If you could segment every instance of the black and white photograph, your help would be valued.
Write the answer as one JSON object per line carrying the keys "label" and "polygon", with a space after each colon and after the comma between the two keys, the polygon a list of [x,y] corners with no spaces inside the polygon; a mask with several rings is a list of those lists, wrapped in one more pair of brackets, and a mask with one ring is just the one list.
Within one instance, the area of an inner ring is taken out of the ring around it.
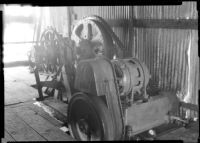
{"label": "black and white photograph", "polygon": [[100,5],[89,6],[73,5],[47,6],[28,4],[0,4],[0,12],[2,16],[2,37],[1,60],[2,83],[4,88],[2,97],[4,114],[1,115],[4,120],[4,129],[1,125],[2,130],[1,143],[25,141],[138,141],[166,141],[190,143],[197,143],[199,139],[199,97],[198,93],[200,86],[198,44],[198,16],[197,1],[182,1],[178,4],[134,5]]}

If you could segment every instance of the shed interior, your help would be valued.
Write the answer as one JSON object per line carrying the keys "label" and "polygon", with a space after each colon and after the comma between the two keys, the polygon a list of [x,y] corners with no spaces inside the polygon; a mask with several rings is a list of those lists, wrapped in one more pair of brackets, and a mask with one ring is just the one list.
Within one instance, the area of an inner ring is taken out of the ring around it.
{"label": "shed interior", "polygon": [[[4,99],[5,125],[3,142],[12,141],[66,141],[75,140],[70,134],[66,125],[68,105],[58,100],[59,92],[55,93],[56,98],[52,97],[42,101],[36,101],[39,94],[38,90],[39,86],[34,74],[34,68],[31,68],[29,56],[34,46],[40,39],[44,30],[48,27],[52,27],[59,34],[70,39],[73,34],[72,31],[78,22],[88,16],[96,15],[102,17],[108,24],[114,33],[119,39],[123,45],[123,49],[116,49],[115,58],[123,59],[132,57],[137,59],[146,65],[151,76],[148,85],[147,91],[152,94],[159,91],[173,92],[183,104],[187,102],[187,108],[195,110],[187,110],[185,117],[197,121],[186,128],[182,127],[177,128],[172,126],[170,131],[158,137],[159,140],[183,140],[186,142],[197,141],[199,132],[198,125],[199,120],[198,111],[199,113],[198,92],[200,83],[199,74],[198,39],[198,19],[197,2],[184,2],[180,5],[142,6],[73,6],[51,7],[45,7],[13,5],[4,5],[1,7],[3,12],[3,49],[2,53],[4,80]],[[40,80],[46,80],[46,73],[40,73]],[[141,138],[148,138],[144,132]],[[41,92],[46,92],[43,87]],[[161,131],[166,127],[160,127]]]}

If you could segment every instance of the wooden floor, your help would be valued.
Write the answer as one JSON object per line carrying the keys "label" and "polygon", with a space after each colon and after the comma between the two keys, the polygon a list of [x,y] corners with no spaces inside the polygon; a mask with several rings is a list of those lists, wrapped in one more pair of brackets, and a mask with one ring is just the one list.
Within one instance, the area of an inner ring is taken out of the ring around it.
{"label": "wooden floor", "polygon": [[[16,67],[14,68],[8,68],[4,69],[5,89],[5,95],[4,93],[5,101],[5,137],[1,142],[14,141],[69,141],[74,140],[73,138],[64,132],[61,128],[65,127],[65,123],[67,119],[67,105],[54,99],[49,99],[42,102],[37,102],[32,99],[38,97],[38,93],[36,89],[30,86],[35,84],[35,80],[34,75],[29,73],[28,67]],[[197,142],[199,131],[199,124],[197,124],[192,126],[192,127],[188,129],[182,128],[173,131],[167,134],[163,135],[158,138],[160,140],[183,140],[187,142]]]}
{"label": "wooden floor", "polygon": [[[35,80],[34,75],[29,73],[28,67],[17,67],[15,68],[8,68],[4,69],[5,89],[5,95],[4,93],[5,101],[5,138],[1,142],[14,141],[70,141],[74,139],[62,130],[60,128],[65,127],[63,122],[66,122],[66,113],[62,114],[62,112],[66,112],[67,108],[66,104],[62,103],[59,103],[52,99],[47,100],[43,103],[32,100],[37,97],[38,93],[36,89],[30,86],[35,84]],[[44,106],[47,105],[52,105],[50,106]]]}
{"label": "wooden floor", "polygon": [[28,67],[15,67],[13,68],[4,68],[4,84],[5,90],[4,88],[5,94],[5,100],[4,104],[6,105],[22,103],[22,102],[29,101],[38,96],[38,91],[33,88],[30,86],[36,83],[35,80],[34,74],[30,74]]}
{"label": "wooden floor", "polygon": [[187,128],[187,129],[183,127],[179,128],[180,129],[175,130],[163,135],[158,138],[160,140],[182,140],[186,143],[190,143],[197,142],[199,135],[199,122],[196,123],[191,125],[191,127]]}
{"label": "wooden floor", "polygon": [[28,102],[16,105],[10,106],[5,108],[5,140],[8,141],[60,141],[69,141],[73,140],[69,135],[60,129],[60,128],[64,126],[63,123],[51,116],[40,107],[34,104],[35,102],[31,101],[33,102]]}

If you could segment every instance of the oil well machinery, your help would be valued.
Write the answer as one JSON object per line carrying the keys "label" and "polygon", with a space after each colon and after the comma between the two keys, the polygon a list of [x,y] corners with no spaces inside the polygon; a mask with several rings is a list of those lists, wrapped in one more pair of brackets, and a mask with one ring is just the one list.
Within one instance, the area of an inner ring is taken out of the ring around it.
{"label": "oil well machinery", "polygon": [[[39,96],[38,100],[44,100],[42,88],[46,86],[49,96],[53,96],[55,89],[59,91],[57,98],[62,101],[68,104],[67,118],[67,122],[71,135],[78,140],[119,140],[130,139],[140,133],[161,125],[165,123],[169,123],[173,118],[179,114],[179,110],[180,102],[174,93],[164,92],[160,92],[153,96],[148,94],[147,87],[151,76],[145,64],[135,58],[126,58],[124,59],[114,58],[117,54],[117,50],[123,50],[124,46],[106,22],[101,17],[95,16],[90,16],[84,18],[77,22],[73,29],[71,38],[64,38],[50,28],[44,31],[41,37],[41,39],[36,46],[36,59],[35,76],[37,84]],[[38,67],[42,64],[50,80],[40,81],[38,71]]]}

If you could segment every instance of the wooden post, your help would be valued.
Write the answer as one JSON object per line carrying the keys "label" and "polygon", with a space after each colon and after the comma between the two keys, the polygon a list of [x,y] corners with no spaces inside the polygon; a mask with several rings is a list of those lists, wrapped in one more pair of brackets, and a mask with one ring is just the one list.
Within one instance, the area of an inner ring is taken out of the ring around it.
{"label": "wooden post", "polygon": [[36,66],[34,72],[37,86],[39,96],[40,97],[35,100],[40,101],[42,101],[44,99],[42,91],[42,87],[40,81],[38,70],[37,65]]}
{"label": "wooden post", "polygon": [[127,51],[126,56],[127,57],[132,57],[132,52],[133,48],[132,50],[133,44],[133,42],[132,42],[134,34],[133,33],[133,32],[132,21],[133,23],[132,18],[134,17],[130,17],[132,15],[133,7],[134,6],[129,6],[129,18],[130,20],[129,21],[128,28],[129,32],[128,30],[129,34],[129,37],[127,38],[129,38],[127,50],[125,51]]}
{"label": "wooden post", "polygon": [[71,37],[71,7],[67,7],[67,11],[68,17],[67,22],[68,20],[68,35],[70,39]]}
{"label": "wooden post", "polygon": [[40,37],[41,28],[43,16],[43,8],[40,8],[40,17],[36,30],[37,30],[36,33],[36,41],[39,41]]}

